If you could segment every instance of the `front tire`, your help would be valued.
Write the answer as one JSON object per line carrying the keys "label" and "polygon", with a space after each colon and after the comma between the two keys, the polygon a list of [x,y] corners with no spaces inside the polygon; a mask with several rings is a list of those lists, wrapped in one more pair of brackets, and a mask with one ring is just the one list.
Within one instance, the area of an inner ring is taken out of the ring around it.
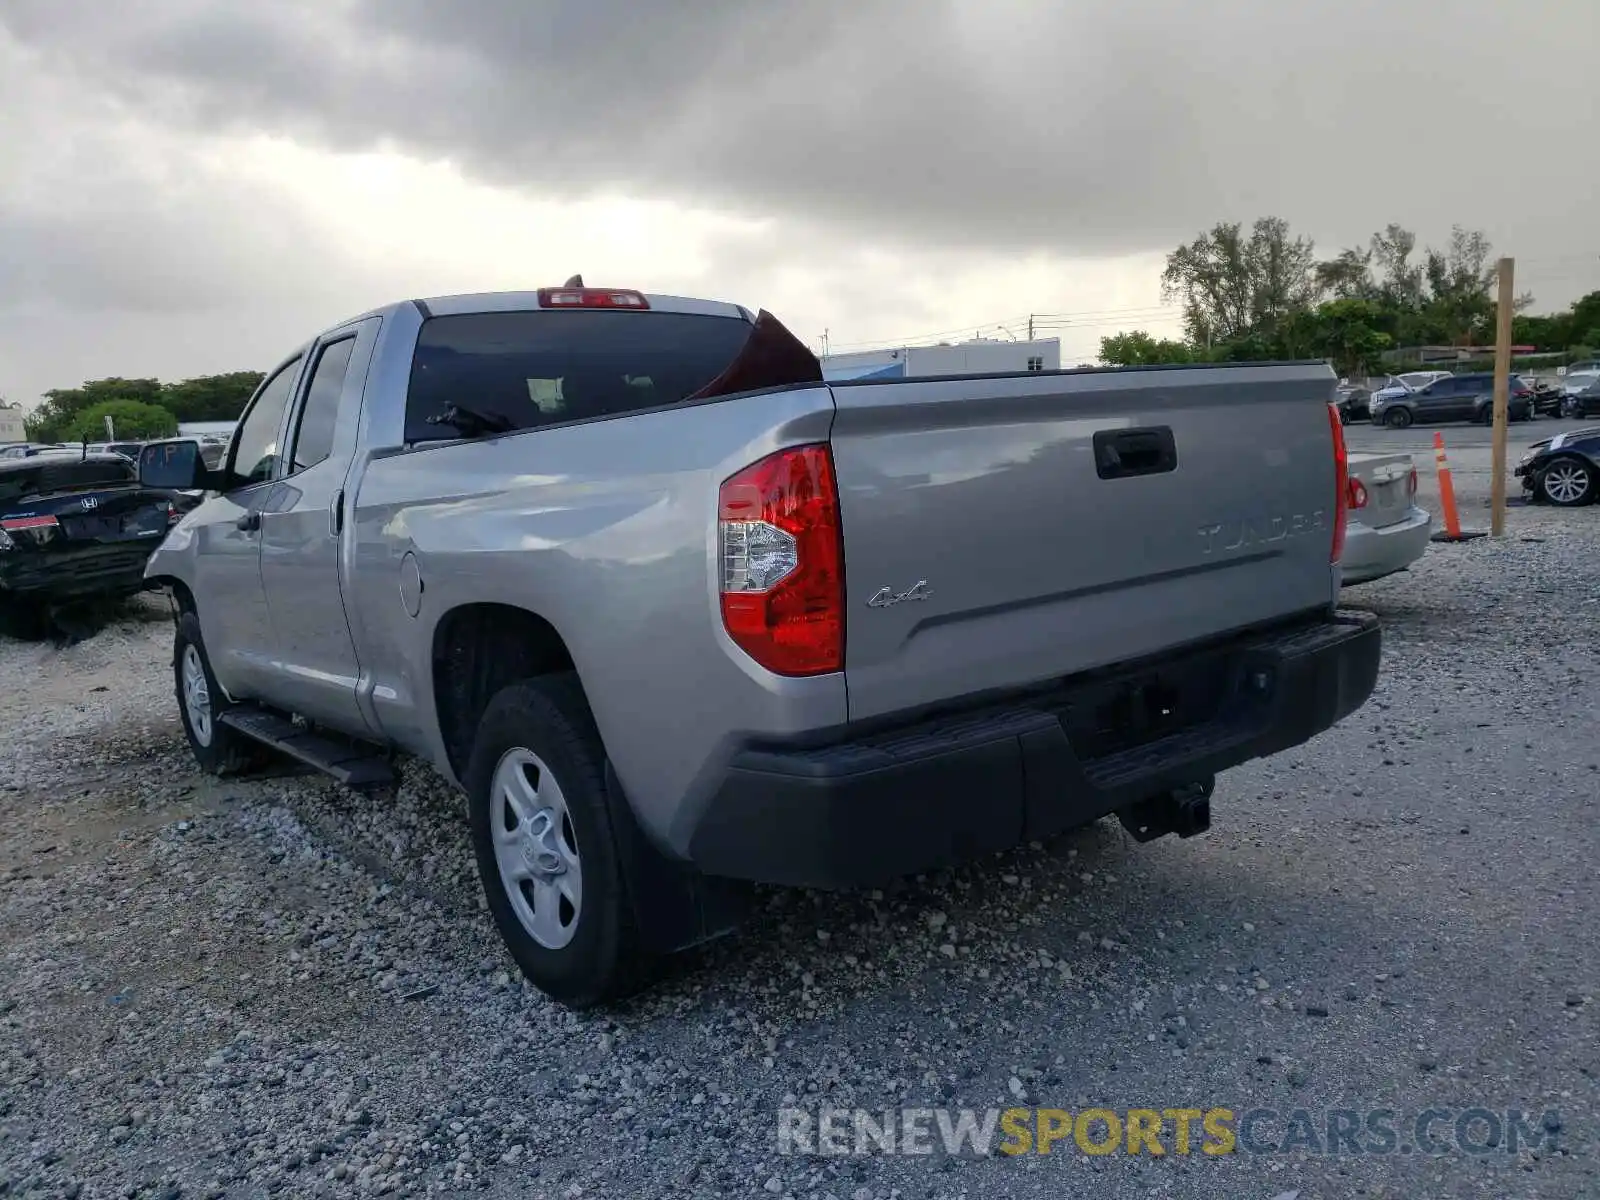
{"label": "front tire", "polygon": [[614,833],[604,778],[605,752],[576,675],[561,673],[507,686],[492,698],[481,720],[465,777],[474,850],[488,906],[507,947],[525,976],[541,991],[572,1008],[584,1008],[623,996],[643,978],[645,964]]}
{"label": "front tire", "polygon": [[175,636],[174,665],[175,688],[182,725],[196,763],[207,773],[220,776],[238,773],[259,765],[267,752],[262,746],[217,719],[230,705],[214,676],[204,646],[197,614],[188,610],[180,615]]}
{"label": "front tire", "polygon": [[1594,470],[1579,459],[1570,457],[1553,460],[1540,472],[1537,483],[1539,494],[1549,503],[1558,507],[1573,508],[1589,503],[1594,499],[1597,488]]}
{"label": "front tire", "polygon": [[1409,409],[1403,408],[1397,408],[1387,411],[1384,415],[1384,424],[1391,429],[1404,429],[1410,427],[1413,422],[1413,418]]}

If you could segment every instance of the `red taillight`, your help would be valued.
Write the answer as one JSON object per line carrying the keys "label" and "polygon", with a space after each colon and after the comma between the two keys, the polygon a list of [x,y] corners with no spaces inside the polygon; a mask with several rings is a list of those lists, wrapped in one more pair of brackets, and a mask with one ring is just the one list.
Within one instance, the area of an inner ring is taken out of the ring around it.
{"label": "red taillight", "polygon": [[53,515],[44,515],[40,516],[27,516],[8,518],[0,522],[0,528],[9,531],[17,531],[46,528],[55,528],[58,524],[58,519]]}
{"label": "red taillight", "polygon": [[636,291],[598,288],[564,288],[540,288],[537,294],[541,308],[604,308],[646,310],[649,305],[644,295]]}
{"label": "red taillight", "polygon": [[766,670],[791,677],[841,671],[844,657],[844,577],[838,501],[830,452],[826,443],[784,449],[753,464],[723,482],[719,494],[720,591],[723,622],[730,638]]}
{"label": "red taillight", "polygon": [[1348,455],[1342,424],[1337,406],[1329,402],[1328,415],[1332,436],[1335,473],[1335,504],[1330,554],[1330,563],[1336,563],[1341,559],[1345,538],[1345,527],[1347,512]]}
{"label": "red taillight", "polygon": [[167,521],[169,525],[175,524],[179,519],[179,514],[174,503],[168,502],[166,506],[166,511]]}
{"label": "red taillight", "polygon": [[1418,473],[1414,465],[1410,470],[1407,480],[1406,488],[1408,497],[1413,497],[1417,494],[1419,483]]}
{"label": "red taillight", "polygon": [[1352,477],[1347,480],[1347,505],[1350,510],[1356,510],[1364,508],[1368,502],[1368,492],[1361,480]]}

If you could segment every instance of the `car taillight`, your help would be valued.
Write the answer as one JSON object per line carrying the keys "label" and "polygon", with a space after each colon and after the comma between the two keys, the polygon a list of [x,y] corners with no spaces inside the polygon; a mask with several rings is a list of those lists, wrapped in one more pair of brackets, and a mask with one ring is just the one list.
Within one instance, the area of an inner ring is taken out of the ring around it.
{"label": "car taillight", "polygon": [[1356,510],[1364,508],[1368,502],[1368,492],[1361,480],[1350,477],[1347,481],[1347,505],[1350,510]]}
{"label": "car taillight", "polygon": [[0,529],[13,532],[18,531],[41,529],[55,529],[58,525],[57,517],[53,515],[31,516],[9,517],[0,522]]}
{"label": "car taillight", "polygon": [[1348,455],[1342,424],[1337,407],[1331,402],[1328,406],[1328,417],[1332,436],[1335,473],[1335,504],[1329,563],[1337,563],[1341,559],[1345,538],[1345,525],[1347,514]]}
{"label": "car taillight", "polygon": [[1418,473],[1414,465],[1410,470],[1407,480],[1406,488],[1408,497],[1413,497],[1417,494],[1419,483]]}
{"label": "car taillight", "polygon": [[804,676],[840,671],[844,660],[844,575],[838,500],[830,451],[826,444],[812,444],[779,451],[742,470],[722,483],[719,494],[720,588],[722,620],[731,639],[764,668],[779,675]]}
{"label": "car taillight", "polygon": [[170,525],[175,524],[179,519],[179,514],[175,505],[171,502],[167,502],[166,509],[167,523]]}

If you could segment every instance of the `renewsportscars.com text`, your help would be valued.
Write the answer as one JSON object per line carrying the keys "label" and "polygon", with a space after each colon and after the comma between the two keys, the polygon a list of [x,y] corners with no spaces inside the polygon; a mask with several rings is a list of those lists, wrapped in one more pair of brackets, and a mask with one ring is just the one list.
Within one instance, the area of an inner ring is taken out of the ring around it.
{"label": "renewsportscars.com text", "polygon": [[1280,1110],[1214,1106],[1116,1109],[1096,1106],[1075,1111],[1044,1107],[993,1109],[910,1108],[877,1110],[782,1108],[778,1114],[778,1147],[781,1154],[817,1156],[918,1155],[937,1154],[972,1156],[1075,1153],[1097,1156],[1125,1154],[1152,1157],[1237,1154],[1382,1155],[1509,1154],[1555,1148],[1562,1121],[1555,1111],[1535,1113],[1516,1108],[1432,1107],[1406,1113],[1391,1109]]}

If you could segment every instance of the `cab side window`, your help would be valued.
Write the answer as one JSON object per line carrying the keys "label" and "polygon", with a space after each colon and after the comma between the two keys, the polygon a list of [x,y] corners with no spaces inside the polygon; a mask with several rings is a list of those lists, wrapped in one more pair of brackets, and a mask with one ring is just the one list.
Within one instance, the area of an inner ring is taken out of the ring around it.
{"label": "cab side window", "polygon": [[283,419],[300,369],[300,359],[296,358],[274,374],[258,393],[255,401],[243,418],[234,437],[229,469],[230,487],[246,487],[271,479],[281,456],[278,441]]}

